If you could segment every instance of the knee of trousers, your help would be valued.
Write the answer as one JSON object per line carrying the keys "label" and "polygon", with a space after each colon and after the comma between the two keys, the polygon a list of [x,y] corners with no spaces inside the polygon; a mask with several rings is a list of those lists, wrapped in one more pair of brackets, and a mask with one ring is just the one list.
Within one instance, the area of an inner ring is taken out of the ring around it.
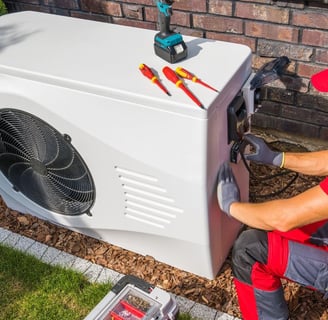
{"label": "knee of trousers", "polygon": [[255,263],[267,264],[268,256],[268,239],[267,232],[260,230],[250,229],[241,233],[235,242],[232,253],[232,269],[234,277],[240,281],[245,282],[243,283],[251,284],[251,277],[252,269]]}

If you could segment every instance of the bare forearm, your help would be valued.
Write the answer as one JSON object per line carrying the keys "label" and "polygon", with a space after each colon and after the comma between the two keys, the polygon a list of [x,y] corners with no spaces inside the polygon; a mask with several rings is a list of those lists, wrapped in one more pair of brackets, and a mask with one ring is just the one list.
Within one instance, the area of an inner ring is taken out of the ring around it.
{"label": "bare forearm", "polygon": [[270,201],[272,202],[258,203],[233,203],[230,208],[231,216],[245,224],[251,227],[266,230],[273,230],[277,229],[277,222],[281,216],[281,212],[280,201]]}
{"label": "bare forearm", "polygon": [[328,197],[318,185],[297,196],[287,199],[269,201],[262,203],[244,203],[236,202],[231,204],[230,212],[233,217],[247,225],[252,227],[267,230],[274,230],[287,231],[314,222],[328,218],[328,214],[327,210],[328,204]]}
{"label": "bare forearm", "polygon": [[317,151],[319,152],[297,153],[288,153],[290,152],[285,153],[284,168],[290,169],[290,170],[305,174],[312,175],[316,175],[323,176],[328,175],[328,151]]}

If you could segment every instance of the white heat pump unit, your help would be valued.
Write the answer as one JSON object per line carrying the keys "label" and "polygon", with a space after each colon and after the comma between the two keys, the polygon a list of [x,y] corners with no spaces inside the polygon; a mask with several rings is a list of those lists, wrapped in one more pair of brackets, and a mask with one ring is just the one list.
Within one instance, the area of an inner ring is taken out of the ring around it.
{"label": "white heat pump unit", "polygon": [[[240,117],[247,118],[253,110],[252,91],[247,91],[247,82],[251,74],[251,51],[247,46],[199,38],[183,37],[188,49],[188,58],[176,65],[169,65],[173,69],[180,65],[220,91],[218,93],[192,81],[185,83],[204,105],[204,109],[200,108],[180,89],[166,79],[161,69],[168,64],[153,53],[154,31],[33,12],[21,12],[2,16],[0,21],[0,193],[9,208],[30,214],[138,253],[152,255],[155,259],[196,274],[210,278],[216,276],[242,225],[220,212],[216,197],[217,174],[219,166],[230,157],[231,145]],[[142,74],[138,68],[141,63],[148,64],[172,95],[167,95]],[[233,166],[245,201],[248,196],[248,174],[241,162]],[[228,122],[228,109],[234,113]]]}

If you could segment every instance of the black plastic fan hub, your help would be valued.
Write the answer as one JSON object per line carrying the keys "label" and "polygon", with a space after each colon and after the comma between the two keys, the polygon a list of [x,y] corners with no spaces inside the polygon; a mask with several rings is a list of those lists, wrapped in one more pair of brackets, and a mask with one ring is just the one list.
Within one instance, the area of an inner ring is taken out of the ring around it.
{"label": "black plastic fan hub", "polygon": [[35,172],[41,175],[46,176],[48,172],[48,171],[45,165],[40,161],[36,159],[31,159],[30,161],[31,167]]}

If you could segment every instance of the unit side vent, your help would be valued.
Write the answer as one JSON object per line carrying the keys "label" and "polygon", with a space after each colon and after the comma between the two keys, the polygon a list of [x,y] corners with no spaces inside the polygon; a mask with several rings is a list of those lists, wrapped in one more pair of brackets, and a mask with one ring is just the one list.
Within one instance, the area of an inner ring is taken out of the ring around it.
{"label": "unit side vent", "polygon": [[183,213],[182,209],[175,206],[175,200],[168,195],[168,191],[162,186],[159,183],[157,178],[120,167],[116,166],[115,168],[119,178],[125,197],[125,210],[124,214],[128,218],[136,220],[140,222],[160,228],[164,228],[175,220],[179,214]]}

